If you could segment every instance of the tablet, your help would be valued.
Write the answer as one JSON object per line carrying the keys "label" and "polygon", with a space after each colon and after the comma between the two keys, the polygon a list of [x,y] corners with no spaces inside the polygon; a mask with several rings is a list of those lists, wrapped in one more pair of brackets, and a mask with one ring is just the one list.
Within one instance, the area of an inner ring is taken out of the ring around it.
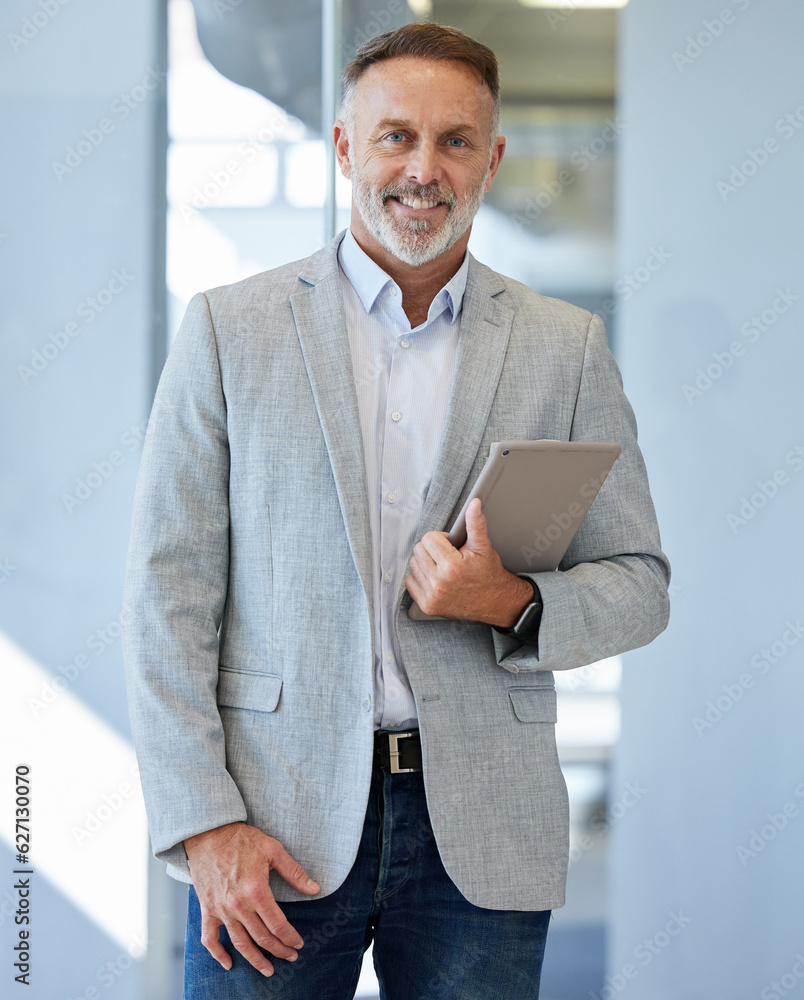
{"label": "tablet", "polygon": [[[465,513],[471,500],[479,496],[487,522],[490,540],[506,569],[513,573],[532,573],[556,570],[621,450],[617,443],[539,440],[535,441],[506,441],[493,444],[487,461],[447,538],[458,549],[466,542]],[[419,620],[439,617],[425,615],[414,602],[408,612],[410,617]]]}

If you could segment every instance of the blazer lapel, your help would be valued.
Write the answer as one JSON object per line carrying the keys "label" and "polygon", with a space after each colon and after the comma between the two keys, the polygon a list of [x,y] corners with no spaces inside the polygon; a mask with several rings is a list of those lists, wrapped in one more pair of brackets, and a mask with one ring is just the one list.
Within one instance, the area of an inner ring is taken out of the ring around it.
{"label": "blazer lapel", "polygon": [[417,534],[417,540],[428,531],[444,529],[465,485],[482,439],[498,384],[510,335],[514,312],[496,297],[506,289],[503,278],[471,257],[461,317],[457,351],[444,429],[434,472],[423,509]]}
{"label": "blazer lapel", "polygon": [[299,275],[299,288],[290,298],[303,355],[330,459],[349,544],[371,609],[373,605],[371,543],[363,445],[351,357],[345,323],[337,251],[342,233],[307,260]]}

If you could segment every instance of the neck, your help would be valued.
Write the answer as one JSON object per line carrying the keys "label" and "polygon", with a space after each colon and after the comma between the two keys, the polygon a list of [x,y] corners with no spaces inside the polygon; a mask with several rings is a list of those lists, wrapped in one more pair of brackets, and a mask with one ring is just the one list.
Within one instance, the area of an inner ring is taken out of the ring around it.
{"label": "neck", "polygon": [[353,209],[350,228],[355,240],[364,252],[395,281],[402,293],[402,306],[413,328],[427,319],[429,307],[436,295],[460,268],[464,258],[471,230],[471,225],[453,246],[433,260],[420,266],[409,265],[392,254],[366,229],[358,213]]}

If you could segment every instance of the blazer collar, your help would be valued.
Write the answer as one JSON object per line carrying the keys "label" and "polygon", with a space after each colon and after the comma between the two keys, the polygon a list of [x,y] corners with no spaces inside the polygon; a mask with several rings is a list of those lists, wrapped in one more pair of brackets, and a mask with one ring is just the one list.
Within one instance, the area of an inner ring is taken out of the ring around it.
{"label": "blazer collar", "polygon": [[343,232],[306,260],[301,269],[297,288],[290,298],[302,352],[329,455],[350,548],[373,616],[372,555],[364,456],[357,398],[344,313],[337,254]]}

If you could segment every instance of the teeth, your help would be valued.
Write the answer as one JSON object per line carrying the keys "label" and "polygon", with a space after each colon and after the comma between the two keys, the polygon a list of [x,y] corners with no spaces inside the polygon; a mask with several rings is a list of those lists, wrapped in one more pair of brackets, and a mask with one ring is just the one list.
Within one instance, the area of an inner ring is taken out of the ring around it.
{"label": "teeth", "polygon": [[439,203],[436,201],[424,201],[418,198],[403,197],[398,198],[404,204],[415,209],[429,209],[434,207]]}

